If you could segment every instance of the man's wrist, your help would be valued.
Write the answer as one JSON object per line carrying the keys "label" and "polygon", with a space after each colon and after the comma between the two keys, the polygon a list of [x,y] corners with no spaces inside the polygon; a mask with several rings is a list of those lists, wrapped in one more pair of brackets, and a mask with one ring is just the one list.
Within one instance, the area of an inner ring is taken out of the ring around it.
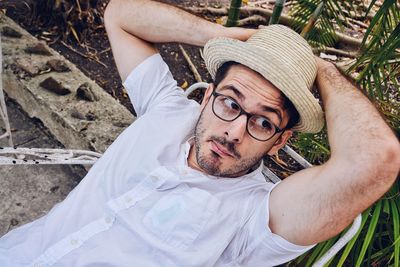
{"label": "man's wrist", "polygon": [[317,75],[323,73],[327,71],[336,70],[336,67],[334,63],[327,61],[324,60],[316,56],[315,59],[316,59],[317,69]]}
{"label": "man's wrist", "polygon": [[224,37],[241,40],[241,41],[245,41],[257,31],[256,29],[250,29],[238,27],[228,27],[220,26],[222,27],[218,29],[219,31],[216,37]]}
{"label": "man's wrist", "polygon": [[236,36],[233,38],[243,41],[247,41],[252,35],[258,31],[257,29],[251,29],[236,27],[231,28],[235,31]]}
{"label": "man's wrist", "polygon": [[236,36],[235,38],[242,41],[247,41],[253,34],[257,32],[257,29],[251,29],[236,27],[233,28],[236,32]]}
{"label": "man's wrist", "polygon": [[336,81],[340,78],[341,74],[333,63],[324,60],[317,57],[316,58],[317,70],[317,74],[315,82],[316,85],[320,95],[324,103],[327,99],[329,92],[329,91],[333,91],[335,90],[327,90],[330,89],[328,88],[333,89],[335,85],[334,79]]}

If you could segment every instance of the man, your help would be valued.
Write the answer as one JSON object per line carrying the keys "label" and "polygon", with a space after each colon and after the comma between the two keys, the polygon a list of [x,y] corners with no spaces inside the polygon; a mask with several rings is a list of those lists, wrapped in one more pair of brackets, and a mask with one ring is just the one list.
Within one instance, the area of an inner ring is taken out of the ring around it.
{"label": "man", "polygon": [[[400,163],[399,143],[370,102],[329,63],[318,59],[316,64],[308,44],[294,32],[283,26],[268,27],[259,31],[224,27],[203,20],[174,7],[151,1],[112,0],[106,9],[105,22],[118,70],[133,102],[138,118],[135,123],[122,133],[69,196],[42,218],[15,230],[0,239],[0,266],[271,266],[283,263],[305,252],[315,244],[338,234],[360,213],[386,192],[396,178]],[[316,132],[323,126],[322,111],[309,91],[315,77],[324,107],[332,153],[331,158],[323,165],[298,172],[276,185],[264,182],[261,172],[263,155],[276,153],[285,143],[293,131]],[[151,42],[180,42],[203,46],[206,64],[215,81],[208,87],[201,105],[186,99]]]}

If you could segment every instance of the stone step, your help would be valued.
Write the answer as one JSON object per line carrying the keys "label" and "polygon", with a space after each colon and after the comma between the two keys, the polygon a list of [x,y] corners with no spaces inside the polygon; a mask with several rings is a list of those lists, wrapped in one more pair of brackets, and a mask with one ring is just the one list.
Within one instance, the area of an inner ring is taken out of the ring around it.
{"label": "stone step", "polygon": [[[19,105],[14,105],[12,101],[7,101],[7,107],[15,145],[24,147],[53,148],[85,149],[103,153],[106,149],[125,127],[131,124],[135,118],[128,110],[87,77],[70,62],[58,53],[32,36],[0,11],[0,29],[3,54],[3,88],[9,97]],[[13,165],[0,167],[0,236],[16,227],[20,226],[44,215],[58,202],[62,201],[65,197],[85,175],[85,170],[79,166],[57,165]],[[32,118],[38,118],[47,129],[38,126]],[[0,140],[0,146],[8,146],[7,139]],[[0,134],[4,132],[5,128],[0,119]]]}
{"label": "stone step", "polygon": [[66,148],[91,150],[102,153],[116,138],[125,128],[133,122],[135,118],[128,110],[93,81],[86,76],[74,65],[57,52],[31,35],[0,11],[0,26],[3,55],[3,87],[9,97],[13,99],[32,117],[39,118],[50,131]]}

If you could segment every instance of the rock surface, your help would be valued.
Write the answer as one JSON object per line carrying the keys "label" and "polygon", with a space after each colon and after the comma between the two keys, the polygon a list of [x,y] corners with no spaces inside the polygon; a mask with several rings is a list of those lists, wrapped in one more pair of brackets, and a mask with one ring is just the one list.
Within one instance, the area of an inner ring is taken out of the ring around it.
{"label": "rock surface", "polygon": [[52,55],[48,49],[45,44],[41,43],[37,43],[37,44],[27,46],[25,50],[25,52],[33,54],[48,56],[50,56]]}
{"label": "rock surface", "polygon": [[56,59],[52,59],[48,61],[47,60],[47,65],[53,70],[57,72],[65,72],[70,71],[69,67],[67,65],[64,61]]}
{"label": "rock surface", "polygon": [[98,99],[94,93],[90,85],[91,84],[84,82],[86,83],[81,84],[77,90],[77,94],[76,94],[78,99],[89,101],[91,102],[98,101]]}
{"label": "rock surface", "polygon": [[41,87],[49,91],[59,95],[66,95],[71,93],[71,90],[63,85],[52,77],[48,77],[39,84]]}
{"label": "rock surface", "polygon": [[[133,115],[124,107],[62,56],[36,39],[0,12],[0,30],[3,34],[1,40],[3,55],[3,88],[11,99],[16,101],[26,113],[24,116],[15,116],[19,113],[10,108],[9,113],[14,141],[18,146],[45,148],[63,148],[90,150],[103,153],[122,131],[134,121]],[[85,174],[85,170],[81,167],[65,165],[20,165],[0,166],[0,236],[14,228],[45,215],[57,202],[61,202]],[[47,79],[52,79],[61,85],[70,89],[70,94],[56,94],[42,88],[41,83]],[[82,84],[86,84],[97,101],[82,100],[76,97],[77,90]],[[38,118],[47,129],[48,135],[42,134],[43,130],[37,130],[27,116]],[[0,118],[0,136],[4,127]],[[0,140],[0,146],[7,146],[4,140]],[[56,137],[51,140],[50,136]]]}
{"label": "rock surface", "polygon": [[[79,166],[61,165],[16,165],[6,166],[0,165],[0,236],[13,229],[40,217],[47,213],[55,204],[63,200],[66,196],[77,184],[82,179],[86,173],[83,167]],[[7,108],[11,126],[14,143],[15,146],[20,147],[62,148],[62,145],[41,125],[28,117],[20,108],[17,104],[12,101],[7,101]],[[0,147],[5,147],[9,144],[6,139],[0,139]],[[0,135],[4,130],[4,125],[2,120],[0,120]]]}
{"label": "rock surface", "polygon": [[2,34],[7,37],[17,38],[21,38],[22,36],[23,35],[14,29],[10,27],[6,26],[4,28],[3,26]]}
{"label": "rock surface", "polygon": [[[70,62],[52,49],[32,36],[10,19],[0,12],[0,23],[2,30],[10,28],[23,35],[18,39],[12,37],[2,36],[4,76],[3,87],[7,94],[19,104],[30,116],[39,118],[50,131],[65,147],[73,149],[89,149],[102,153],[121,132],[124,128],[115,125],[130,125],[134,120],[134,116],[123,106],[94,82],[88,78]],[[81,115],[70,116],[75,111],[78,111]],[[21,62],[17,66],[15,62]],[[96,123],[86,124],[93,121]],[[81,124],[86,121],[85,125]]]}

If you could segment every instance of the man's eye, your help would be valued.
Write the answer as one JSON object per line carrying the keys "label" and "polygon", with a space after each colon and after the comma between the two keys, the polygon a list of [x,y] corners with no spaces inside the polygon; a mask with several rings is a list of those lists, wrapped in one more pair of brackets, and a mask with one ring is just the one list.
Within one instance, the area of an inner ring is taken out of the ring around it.
{"label": "man's eye", "polygon": [[273,127],[271,122],[265,118],[261,117],[258,117],[256,121],[256,124],[261,128],[267,130],[271,130]]}
{"label": "man's eye", "polygon": [[225,98],[224,100],[224,104],[231,109],[238,110],[240,109],[238,104],[236,102],[229,98]]}

